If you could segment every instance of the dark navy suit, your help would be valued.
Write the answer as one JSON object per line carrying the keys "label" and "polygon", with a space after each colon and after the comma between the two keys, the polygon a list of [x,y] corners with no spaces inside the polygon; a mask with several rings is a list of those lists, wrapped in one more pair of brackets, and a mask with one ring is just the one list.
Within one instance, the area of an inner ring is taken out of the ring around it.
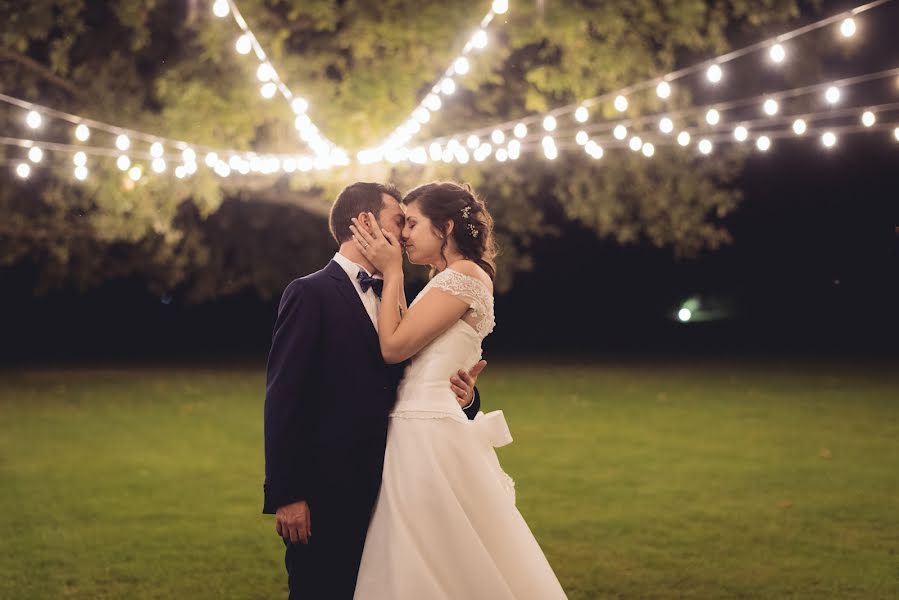
{"label": "dark navy suit", "polygon": [[[280,302],[268,364],[264,415],[265,455],[264,513],[273,513],[281,506],[302,500],[309,504],[312,536],[308,544],[287,544],[285,559],[292,599],[352,599],[367,528],[381,483],[389,413],[393,406],[404,365],[386,365],[382,358],[377,334],[348,274],[333,260],[324,269],[289,283]],[[480,401],[476,392],[474,403],[465,412],[471,419],[478,412]]]}

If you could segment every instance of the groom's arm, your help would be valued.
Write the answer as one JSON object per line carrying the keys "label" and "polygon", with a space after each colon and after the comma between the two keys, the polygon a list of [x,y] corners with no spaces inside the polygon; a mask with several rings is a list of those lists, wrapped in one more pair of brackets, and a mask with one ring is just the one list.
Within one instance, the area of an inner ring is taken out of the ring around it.
{"label": "groom's arm", "polygon": [[308,284],[297,279],[286,288],[282,297],[274,330],[271,349],[268,360],[264,420],[265,456],[264,513],[274,514],[279,507],[307,499],[307,475],[303,467],[308,455],[308,441],[303,434],[304,422],[310,411],[310,395],[316,387],[310,378],[317,370],[313,363],[320,334],[320,312],[317,297],[307,289]]}
{"label": "groom's arm", "polygon": [[471,403],[468,407],[463,407],[463,412],[465,413],[469,420],[473,420],[476,416],[480,409],[481,402],[479,393],[476,386],[473,391],[473,398]]}
{"label": "groom's arm", "polygon": [[472,367],[470,371],[460,370],[450,380],[451,386],[463,411],[469,420],[473,420],[476,416],[480,409],[481,404],[480,395],[476,387],[476,382],[480,374],[487,365],[487,360],[480,360],[477,364]]}

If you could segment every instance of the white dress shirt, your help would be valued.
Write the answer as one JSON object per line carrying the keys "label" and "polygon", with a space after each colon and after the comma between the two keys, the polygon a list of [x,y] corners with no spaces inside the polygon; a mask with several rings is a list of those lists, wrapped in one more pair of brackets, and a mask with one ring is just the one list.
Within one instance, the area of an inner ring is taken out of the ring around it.
{"label": "white dress shirt", "polygon": [[[352,284],[356,290],[369,316],[376,331],[378,328],[378,313],[380,304],[380,300],[371,288],[364,292],[357,277],[360,270],[366,272],[365,269],[338,252],[334,255],[333,260],[339,264],[347,274]],[[380,274],[372,275],[372,276],[379,279],[384,279]]]}

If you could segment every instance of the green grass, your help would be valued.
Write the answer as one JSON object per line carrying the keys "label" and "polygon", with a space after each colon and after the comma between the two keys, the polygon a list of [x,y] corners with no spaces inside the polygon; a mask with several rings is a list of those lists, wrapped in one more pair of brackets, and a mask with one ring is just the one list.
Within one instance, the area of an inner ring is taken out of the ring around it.
{"label": "green grass", "polygon": [[[899,598],[899,376],[888,368],[777,364],[627,365],[602,364],[560,366],[510,362],[491,365],[480,382],[486,409],[504,409],[516,442],[499,451],[504,467],[515,478],[519,505],[572,599],[615,598]],[[0,371],[0,598],[286,598],[282,547],[269,517],[261,515],[263,375],[261,369],[96,369]]]}

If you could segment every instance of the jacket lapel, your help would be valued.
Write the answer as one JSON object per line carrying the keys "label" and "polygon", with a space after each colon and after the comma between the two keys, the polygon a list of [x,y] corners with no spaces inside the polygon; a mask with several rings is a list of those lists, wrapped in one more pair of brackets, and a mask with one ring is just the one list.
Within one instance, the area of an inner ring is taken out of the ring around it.
{"label": "jacket lapel", "polygon": [[356,321],[360,334],[371,347],[375,351],[380,355],[380,344],[376,330],[355,288],[351,282],[346,272],[338,263],[332,260],[325,269],[335,281],[338,291],[346,303],[349,313]]}

